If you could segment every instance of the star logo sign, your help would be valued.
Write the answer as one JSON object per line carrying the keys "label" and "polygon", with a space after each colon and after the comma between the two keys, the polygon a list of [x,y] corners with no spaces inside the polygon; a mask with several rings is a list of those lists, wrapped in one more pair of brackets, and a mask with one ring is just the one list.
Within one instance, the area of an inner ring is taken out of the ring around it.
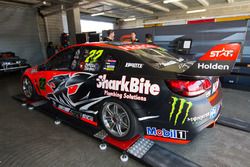
{"label": "star logo sign", "polygon": [[215,51],[211,51],[210,56],[211,58],[226,57],[233,57],[234,51],[232,50],[227,50],[224,48],[221,50]]}

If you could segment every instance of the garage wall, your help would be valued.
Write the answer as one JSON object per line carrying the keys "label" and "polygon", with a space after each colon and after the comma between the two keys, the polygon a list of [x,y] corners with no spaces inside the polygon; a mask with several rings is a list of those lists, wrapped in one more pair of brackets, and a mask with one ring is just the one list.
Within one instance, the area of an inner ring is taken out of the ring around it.
{"label": "garage wall", "polygon": [[63,34],[63,28],[62,13],[60,13],[46,17],[45,18],[47,26],[48,40],[48,41],[52,41],[55,45],[60,45],[60,36],[62,32]]}
{"label": "garage wall", "polygon": [[40,41],[37,20],[37,14],[36,10],[32,8],[20,7],[14,6],[0,5],[0,12],[1,10],[0,19],[0,52],[4,52],[9,51],[15,52],[17,56],[27,59],[29,63],[33,65],[39,63],[41,63],[44,59],[42,48]]}

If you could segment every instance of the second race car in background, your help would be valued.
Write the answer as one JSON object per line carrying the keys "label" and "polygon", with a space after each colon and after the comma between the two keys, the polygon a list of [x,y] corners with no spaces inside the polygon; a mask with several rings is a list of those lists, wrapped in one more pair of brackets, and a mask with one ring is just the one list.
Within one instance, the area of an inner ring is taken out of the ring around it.
{"label": "second race car in background", "polygon": [[216,45],[197,61],[186,61],[181,58],[177,58],[171,53],[155,45],[141,44],[103,43],[91,43],[87,44],[73,45],[58,53],[43,64],[26,70],[22,79],[22,88],[26,97],[31,99],[40,96],[50,101],[52,106],[58,110],[66,114],[77,118],[94,126],[100,126],[105,129],[109,135],[119,140],[129,140],[139,133],[149,139],[183,144],[188,143],[203,129],[213,124],[217,120],[220,115],[222,103],[222,97],[220,83],[218,77],[230,73],[237,58],[240,51],[240,44],[237,43]]}
{"label": "second race car in background", "polygon": [[15,55],[15,53],[11,52],[3,52],[1,53],[0,54],[0,72],[5,72],[20,71],[24,70],[30,67],[30,66],[25,59],[23,59]]}

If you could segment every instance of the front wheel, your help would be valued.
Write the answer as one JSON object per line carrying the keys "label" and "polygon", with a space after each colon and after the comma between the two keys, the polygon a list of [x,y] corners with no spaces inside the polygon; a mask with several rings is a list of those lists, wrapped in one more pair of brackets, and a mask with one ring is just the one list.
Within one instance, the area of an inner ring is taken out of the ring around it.
{"label": "front wheel", "polygon": [[38,96],[35,89],[34,88],[34,87],[31,81],[28,77],[24,76],[23,80],[22,81],[22,90],[26,98],[27,97],[29,99],[34,99],[38,97]]}
{"label": "front wheel", "polygon": [[100,112],[101,122],[104,128],[108,134],[117,139],[122,140],[127,140],[132,138],[137,134],[138,130],[138,122],[135,116],[127,105],[117,100],[111,100],[104,102],[104,103]]}

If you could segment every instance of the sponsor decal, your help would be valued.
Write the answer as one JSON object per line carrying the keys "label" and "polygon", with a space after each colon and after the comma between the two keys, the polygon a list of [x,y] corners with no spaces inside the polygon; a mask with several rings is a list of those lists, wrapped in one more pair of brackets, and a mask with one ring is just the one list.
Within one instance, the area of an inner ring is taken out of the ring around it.
{"label": "sponsor decal", "polygon": [[215,46],[202,56],[199,60],[210,61],[224,61],[226,60],[231,61],[235,61],[237,58],[241,48],[241,44],[237,43],[232,43],[228,44],[219,44]]}
{"label": "sponsor decal", "polygon": [[97,63],[85,63],[84,68],[85,72],[86,71],[94,72],[99,70],[99,64]]}
{"label": "sponsor decal", "polygon": [[[189,112],[192,106],[192,102],[189,102],[184,99],[175,97],[171,97],[173,100],[172,104],[172,108],[169,116],[169,123],[172,119],[173,118],[174,120],[174,126],[176,126],[178,122],[179,117],[183,112],[185,115],[182,121],[182,125],[184,124],[189,114]],[[173,117],[174,113],[176,113],[175,117],[174,119]],[[177,106],[177,102],[179,102],[179,106],[178,104]],[[176,107],[178,106],[178,108]]]}
{"label": "sponsor decal", "polygon": [[175,130],[173,129],[167,130],[163,128],[162,129],[158,129],[155,127],[146,127],[146,131],[147,135],[160,137],[167,138],[179,139],[186,140],[187,136],[187,131],[183,130]]}
{"label": "sponsor decal", "polygon": [[160,63],[159,65],[164,67],[172,65],[178,63],[176,61],[172,61],[172,60],[168,62]]}
{"label": "sponsor decal", "polygon": [[190,68],[190,67],[191,66],[186,63],[180,63],[178,66],[179,69],[182,70],[186,70]]}
{"label": "sponsor decal", "polygon": [[116,97],[120,99],[125,99],[136,100],[143,101],[147,101],[147,98],[144,96],[140,96],[136,94],[134,95],[130,93],[119,93],[115,91],[111,91],[105,90],[104,93],[105,96],[109,96]]}
{"label": "sponsor decal", "polygon": [[194,123],[195,122],[199,122],[206,118],[210,116],[210,113],[208,112],[200,116],[195,117],[187,118],[187,121]]}
{"label": "sponsor decal", "polygon": [[97,79],[97,88],[101,88],[106,90],[110,90],[126,92],[133,93],[138,93],[147,95],[151,95],[155,96],[159,94],[160,90],[160,86],[157,84],[151,84],[150,80],[146,80],[145,78],[140,78],[131,77],[129,81],[126,80],[126,76],[123,75],[121,79],[122,80],[110,80],[105,77],[107,77],[105,73],[104,75],[99,75]]}
{"label": "sponsor decal", "polygon": [[80,62],[79,66],[81,70],[84,70],[85,66],[85,62],[83,61],[81,62]]}
{"label": "sponsor decal", "polygon": [[[66,112],[70,112],[71,109],[67,107],[63,106],[59,104],[58,107],[60,109]],[[55,105],[56,107],[56,104]]]}
{"label": "sponsor decal", "polygon": [[46,80],[45,78],[40,78],[39,81],[39,89],[44,90],[45,90]]}
{"label": "sponsor decal", "polygon": [[215,64],[211,63],[203,63],[205,62],[202,63],[198,62],[198,69],[214,70],[229,70],[230,69],[229,65],[223,65],[216,63]]}
{"label": "sponsor decal", "polygon": [[130,68],[128,67],[135,68],[141,68],[139,69],[143,68],[143,65],[145,64],[137,63],[127,63],[126,62],[125,67]]}
{"label": "sponsor decal", "polygon": [[129,45],[119,46],[117,47],[125,50],[137,50],[149,48],[160,48],[158,46],[147,44],[141,44],[139,45]]}
{"label": "sponsor decal", "polygon": [[210,90],[206,92],[206,97],[210,97],[212,93],[211,92]]}
{"label": "sponsor decal", "polygon": [[81,116],[81,118],[88,119],[86,120],[94,121],[94,118],[92,116],[85,114],[82,113]]}
{"label": "sponsor decal", "polygon": [[213,107],[212,108],[210,111],[210,119],[212,119],[216,118],[217,115],[220,107],[220,105],[217,105]]}
{"label": "sponsor decal", "polygon": [[234,53],[234,50],[228,50],[224,48],[222,50],[218,50],[212,51],[210,52],[210,56],[211,58],[226,57],[233,57]]}
{"label": "sponsor decal", "polygon": [[114,71],[116,66],[116,60],[107,60],[106,59],[105,64],[103,68],[103,70],[108,71]]}
{"label": "sponsor decal", "polygon": [[32,68],[31,70],[31,74],[36,73],[37,72],[37,68]]}
{"label": "sponsor decal", "polygon": [[86,63],[93,63],[97,62],[97,61],[103,54],[104,50],[91,50],[89,53],[89,55],[85,60]]}
{"label": "sponsor decal", "polygon": [[106,77],[106,73],[105,75],[101,75],[96,79],[97,81],[97,88],[105,89],[104,94],[105,95],[119,98],[120,99],[126,99],[143,101],[147,101],[147,97],[143,96],[144,95],[150,95],[157,96],[160,92],[160,86],[157,84],[151,84],[150,80],[146,80],[145,78],[140,78],[131,77],[130,80],[125,79],[127,78],[126,76],[122,76],[121,80],[108,80]]}

